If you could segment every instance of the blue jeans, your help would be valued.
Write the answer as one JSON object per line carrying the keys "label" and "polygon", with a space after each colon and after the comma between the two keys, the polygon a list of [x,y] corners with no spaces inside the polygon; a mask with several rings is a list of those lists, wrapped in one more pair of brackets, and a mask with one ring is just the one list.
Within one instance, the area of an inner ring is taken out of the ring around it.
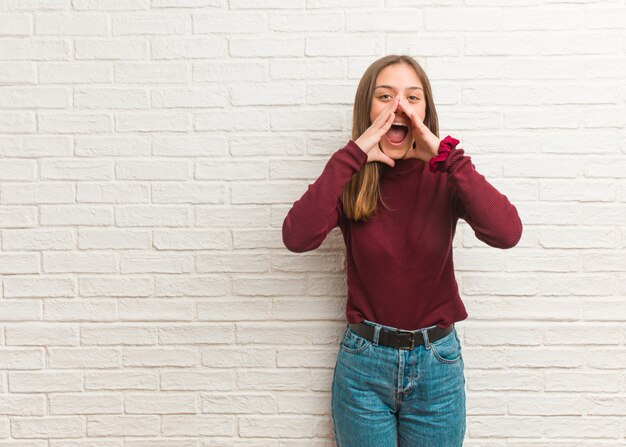
{"label": "blue jeans", "polygon": [[377,328],[372,342],[354,332],[347,324],[340,344],[333,376],[332,391],[332,422],[337,447],[462,447],[466,426],[466,410],[464,364],[461,351],[461,343],[455,328],[444,337],[432,343],[428,341],[426,330],[435,326],[420,329],[425,338],[425,344],[410,350],[378,345],[379,328],[393,328],[366,320],[364,322]]}

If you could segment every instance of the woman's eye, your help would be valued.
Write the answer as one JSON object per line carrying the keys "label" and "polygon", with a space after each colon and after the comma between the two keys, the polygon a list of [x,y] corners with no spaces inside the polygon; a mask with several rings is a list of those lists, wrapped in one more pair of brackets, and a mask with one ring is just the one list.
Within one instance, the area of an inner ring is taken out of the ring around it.
{"label": "woman's eye", "polygon": [[[389,97],[392,95],[386,94],[384,94],[379,97],[380,99],[384,99],[385,97]],[[416,96],[412,96],[408,97],[411,98],[415,100],[419,100],[420,98]]]}

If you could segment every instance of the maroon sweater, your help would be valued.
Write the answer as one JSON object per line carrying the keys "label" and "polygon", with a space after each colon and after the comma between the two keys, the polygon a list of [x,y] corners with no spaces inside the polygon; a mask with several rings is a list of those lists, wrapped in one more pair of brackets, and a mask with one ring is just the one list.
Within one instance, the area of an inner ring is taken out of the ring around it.
{"label": "maroon sweater", "polygon": [[346,318],[352,324],[365,319],[396,328],[411,330],[434,325],[444,327],[469,316],[460,297],[454,271],[452,247],[458,218],[462,218],[470,225],[478,239],[493,247],[504,249],[514,247],[522,236],[522,223],[514,205],[479,173],[463,149],[453,147],[444,159],[433,164],[437,169],[431,173],[428,163],[415,158],[395,160],[395,168],[383,164],[380,186],[383,199],[392,210],[384,209],[379,199],[375,217],[366,222],[355,222],[344,216],[340,196],[343,186],[367,163],[367,155],[352,139],[331,156],[320,176],[293,205],[284,220],[282,228],[283,244],[292,252],[305,252],[319,247],[331,229],[339,225],[346,245],[346,268],[348,292]]}

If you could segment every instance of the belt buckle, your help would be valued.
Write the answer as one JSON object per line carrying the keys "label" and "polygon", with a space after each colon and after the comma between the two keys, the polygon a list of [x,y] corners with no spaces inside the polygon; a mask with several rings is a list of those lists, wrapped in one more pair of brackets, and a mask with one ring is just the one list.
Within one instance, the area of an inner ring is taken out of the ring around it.
{"label": "belt buckle", "polygon": [[398,349],[406,349],[413,350],[415,346],[415,336],[416,332],[414,331],[398,329],[396,329],[396,333],[405,333],[410,334],[410,338],[411,344],[409,348],[401,347]]}

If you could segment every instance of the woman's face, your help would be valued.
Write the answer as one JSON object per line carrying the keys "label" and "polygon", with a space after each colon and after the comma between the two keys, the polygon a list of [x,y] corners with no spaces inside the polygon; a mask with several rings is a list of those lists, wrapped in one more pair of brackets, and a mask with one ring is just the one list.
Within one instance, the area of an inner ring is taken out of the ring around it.
{"label": "woman's face", "polygon": [[[422,83],[414,70],[403,62],[386,66],[377,76],[371,107],[370,118],[370,125],[389,103],[393,101],[396,96],[406,99],[408,106],[424,121],[426,113],[426,105]],[[395,145],[386,137],[394,135],[391,129],[381,138],[380,143],[381,150],[393,159],[401,159],[412,146],[414,141],[411,130],[411,120],[397,107],[393,123],[402,123],[408,126],[408,131],[403,141]],[[403,134],[399,132],[395,132],[395,139],[400,140]]]}

